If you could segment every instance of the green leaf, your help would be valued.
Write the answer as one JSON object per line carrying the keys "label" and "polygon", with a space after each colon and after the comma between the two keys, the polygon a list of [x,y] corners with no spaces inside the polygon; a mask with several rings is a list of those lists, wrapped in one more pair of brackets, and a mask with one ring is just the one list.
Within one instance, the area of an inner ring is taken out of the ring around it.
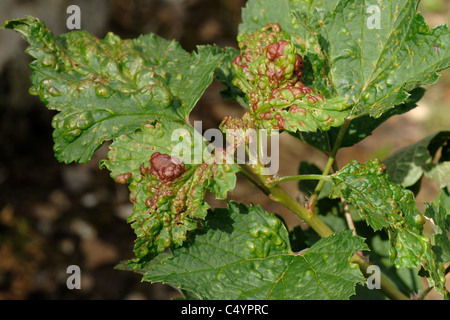
{"label": "green leaf", "polygon": [[233,84],[233,81],[236,75],[233,69],[232,64],[233,60],[239,55],[239,50],[234,48],[228,47],[224,49],[225,53],[225,56],[221,64],[217,69],[215,73],[215,78],[220,82],[226,86],[226,88],[220,92],[222,98],[226,100],[233,100],[238,102],[244,108],[248,109],[248,103],[244,93],[238,87]]}
{"label": "green leaf", "polygon": [[375,230],[386,229],[389,235],[390,243],[390,258],[397,268],[413,268],[420,264],[429,272],[428,280],[431,285],[436,287],[442,294],[445,290],[445,279],[442,265],[437,263],[435,254],[432,252],[430,240],[422,234],[424,219],[416,207],[415,200],[412,192],[390,182],[388,175],[384,173],[385,168],[377,159],[361,164],[353,161],[332,176],[333,184],[332,197],[343,197],[347,202],[356,206],[368,224]]}
{"label": "green leaf", "polygon": [[361,272],[348,263],[353,253],[366,248],[362,238],[354,237],[350,231],[343,232],[318,241],[310,248],[298,254],[291,251],[288,233],[281,221],[258,206],[248,206],[230,202],[228,208],[217,209],[208,214],[203,229],[193,232],[191,240],[181,248],[174,250],[172,256],[164,259],[158,264],[145,269],[144,281],[163,282],[195,293],[203,299],[348,299],[354,292],[355,284],[364,281]]}
{"label": "green leaf", "polygon": [[[378,117],[391,108],[407,99],[409,91],[422,85],[435,83],[439,77],[437,72],[450,67],[449,32],[446,25],[440,25],[430,30],[421,15],[416,11],[419,0],[393,0],[370,4],[361,0],[341,0],[332,12],[311,14],[300,10],[294,13],[298,20],[316,36],[330,67],[329,77],[338,94],[346,98],[348,102],[353,104],[352,116],[368,115]],[[379,22],[378,27],[376,23],[377,17]]]}
{"label": "green leaf", "polygon": [[421,179],[424,174],[434,178],[437,181],[441,188],[448,185],[448,178],[450,171],[449,162],[444,162],[438,165],[433,164],[433,159],[439,148],[450,140],[450,131],[443,131],[434,133],[415,143],[401,149],[383,161],[383,163],[386,167],[386,171],[389,175],[391,181],[404,187],[408,187],[412,186]]}
{"label": "green leaf", "polygon": [[435,181],[438,187],[441,188],[445,188],[450,186],[450,161],[446,161],[446,162],[439,163],[437,164],[433,164],[429,170],[425,172],[425,175]]}
{"label": "green leaf", "polygon": [[60,111],[53,118],[55,144],[54,148],[57,159],[66,163],[74,161],[83,163],[89,161],[95,151],[106,141],[125,134],[131,134],[142,125],[154,120],[184,121],[204,91],[212,81],[214,71],[223,57],[223,53],[216,47],[199,47],[197,53],[188,54],[175,41],[168,41],[151,34],[142,36],[133,40],[124,40],[109,32],[104,39],[99,39],[83,30],[71,32],[54,37],[41,20],[27,16],[23,19],[8,20],[4,27],[18,31],[30,44],[26,51],[35,59],[31,64],[32,72],[30,93],[39,96],[49,109]]}
{"label": "green leaf", "polygon": [[246,6],[242,11],[242,22],[239,26],[239,33],[252,33],[270,23],[277,23],[281,25],[282,29],[289,33],[296,44],[299,48],[308,49],[314,49],[313,46],[317,45],[316,41],[302,25],[291,16],[291,11],[295,9],[300,9],[305,12],[312,13],[317,8],[324,10],[330,11],[336,6],[337,0],[315,0],[311,1],[303,0],[250,0],[246,2]]}
{"label": "green leaf", "polygon": [[[221,163],[219,158],[203,152],[206,148],[201,136],[190,126],[174,122],[159,122],[154,125],[146,125],[134,134],[117,138],[111,146],[108,155],[109,161],[103,161],[101,165],[106,167],[111,171],[111,175],[117,182],[129,184],[130,194],[130,201],[134,204],[133,213],[128,219],[137,236],[134,251],[139,263],[145,264],[168,247],[173,248],[181,245],[186,238],[187,232],[196,229],[199,223],[205,218],[209,206],[204,200],[207,189],[215,194],[217,199],[225,199],[228,192],[235,188],[237,165]],[[170,176],[176,169],[166,169],[175,167],[179,169],[178,173]]]}
{"label": "green leaf", "polygon": [[[355,224],[358,235],[366,239],[366,242],[370,248],[370,252],[367,257],[370,259],[370,263],[379,267],[384,275],[396,285],[398,289],[402,291],[407,296],[412,297],[423,290],[424,286],[422,279],[417,272],[417,268],[410,268],[398,269],[390,263],[389,252],[390,248],[388,236],[384,230],[375,231],[366,225],[362,220],[361,222],[355,222]],[[360,298],[376,299],[385,299],[387,298],[375,290],[368,290],[367,288],[357,289],[357,293],[355,299],[359,299],[359,294],[366,294]]]}
{"label": "green leaf", "polygon": [[450,196],[448,191],[442,188],[439,196],[434,203],[428,204],[424,214],[428,217],[432,227],[434,235],[433,234],[434,245],[431,247],[436,254],[439,260],[444,263],[450,262],[450,241],[448,235],[449,230],[450,232]]}
{"label": "green leaf", "polygon": [[[374,118],[368,115],[352,119],[341,143],[341,148],[353,146],[372,134],[374,130],[387,120],[396,115],[403,114],[417,107],[417,103],[423,96],[426,90],[422,88],[417,88],[409,93],[410,95],[404,103],[398,105],[384,113],[379,118]],[[329,152],[335,142],[339,132],[339,128],[332,127],[328,132],[300,132],[292,133],[292,135],[313,146],[325,152]]]}
{"label": "green leaf", "polygon": [[339,127],[344,123],[345,119],[350,113],[350,107],[343,97],[328,94],[327,97],[309,87],[305,86],[301,79],[304,69],[303,60],[293,42],[289,40],[290,36],[277,24],[269,24],[251,34],[243,33],[238,34],[240,54],[233,62],[235,77],[233,83],[245,93],[250,107],[249,111],[253,115],[256,128],[284,130],[291,132],[301,131],[312,132],[319,130],[327,131],[332,127]]}
{"label": "green leaf", "polygon": [[179,43],[173,40],[169,41],[154,34],[147,34],[141,36],[134,40],[136,46],[144,57],[152,57],[158,67],[159,67],[167,73],[168,83],[169,88],[175,98],[173,108],[177,110],[181,117],[186,121],[190,113],[206,89],[211,83],[214,77],[214,72],[224,58],[226,51],[214,46],[197,46],[197,52],[188,53],[183,49]]}

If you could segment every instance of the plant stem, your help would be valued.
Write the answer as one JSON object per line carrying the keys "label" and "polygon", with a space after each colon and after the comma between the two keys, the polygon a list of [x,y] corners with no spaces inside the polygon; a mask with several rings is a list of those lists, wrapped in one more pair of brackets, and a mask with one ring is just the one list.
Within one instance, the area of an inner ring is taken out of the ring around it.
{"label": "plant stem", "polygon": [[278,184],[282,182],[296,180],[320,180],[331,181],[331,178],[328,176],[311,174],[309,175],[302,175],[286,176],[272,180],[272,182],[268,184],[273,185],[274,185]]}
{"label": "plant stem", "polygon": [[245,169],[244,165],[240,165],[239,168],[241,174],[242,174],[251,182],[263,192],[266,196],[270,197],[270,192],[268,188],[256,177],[246,169]]}
{"label": "plant stem", "polygon": [[[393,300],[411,300],[400,291],[398,289],[393,283],[382,274],[380,276],[380,291],[387,297]],[[362,272],[366,278],[372,275],[367,272],[367,270],[370,265],[367,261],[357,254],[356,254],[351,258],[350,262],[358,264]]]}
{"label": "plant stem", "polygon": [[273,200],[281,204],[291,211],[308,224],[312,228],[322,237],[327,237],[333,234],[333,230],[326,225],[319,217],[315,215],[311,215],[309,211],[304,207],[292,198],[284,189],[277,185],[273,186],[268,186],[270,193],[271,193],[269,197]]}
{"label": "plant stem", "polygon": [[[352,216],[350,212],[348,203],[347,202],[344,198],[341,197],[341,202],[343,206],[344,213],[349,229],[353,230],[353,235],[357,236],[355,225]],[[334,172],[340,171],[339,170],[339,169],[336,161],[334,161],[333,166],[332,165]]]}
{"label": "plant stem", "polygon": [[[350,119],[347,119],[341,127],[335,142],[331,151],[329,157],[322,174],[324,176],[328,176],[336,157],[336,155],[341,145],[343,139],[345,135],[347,129],[350,123]],[[325,180],[320,180],[313,193],[309,201],[307,206],[311,213],[313,212],[316,203],[319,195],[324,185]]]}
{"label": "plant stem", "polygon": [[[330,181],[329,173],[333,164],[343,138],[350,121],[346,120],[345,124],[341,128],[330,156],[324,171],[322,175],[307,175],[289,176],[275,179],[265,171],[265,168],[260,163],[256,166],[240,165],[240,172],[272,200],[281,204],[295,214],[319,234],[323,238],[331,236],[334,232],[319,216],[312,214],[315,203],[325,181]],[[304,180],[307,179],[318,179],[321,186],[315,189],[316,199],[312,202],[313,206],[308,209],[303,206],[291,197],[283,188],[278,185],[280,182],[292,180]],[[408,298],[402,293],[383,275],[381,275],[381,291],[390,299],[408,300]],[[351,263],[357,263],[365,277],[371,276],[367,273],[367,269],[370,264],[356,252],[351,259]],[[260,146],[258,140],[258,156]]]}
{"label": "plant stem", "polygon": [[[243,165],[241,167],[241,172],[253,183],[267,195],[271,199],[281,204],[307,223],[312,228],[323,238],[330,236],[335,232],[321,220],[319,216],[310,214],[308,210],[290,196],[283,188],[278,185],[274,185],[270,175],[265,175],[261,174],[249,166]],[[402,293],[383,275],[381,275],[381,286],[380,291],[391,299],[397,299],[404,300],[409,298]],[[368,277],[367,269],[370,264],[364,259],[356,253],[355,253],[351,259],[351,263],[355,263],[358,264],[364,276]]]}

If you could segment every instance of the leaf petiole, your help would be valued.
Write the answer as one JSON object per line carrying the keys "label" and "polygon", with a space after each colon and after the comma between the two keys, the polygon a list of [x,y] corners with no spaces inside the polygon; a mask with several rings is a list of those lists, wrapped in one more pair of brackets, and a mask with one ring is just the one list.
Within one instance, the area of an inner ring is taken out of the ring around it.
{"label": "leaf petiole", "polygon": [[300,175],[286,176],[275,179],[268,183],[269,186],[273,186],[282,182],[288,181],[299,180],[319,180],[327,182],[332,182],[332,181],[329,175],[321,175],[312,174],[308,175]]}
{"label": "leaf petiole", "polygon": [[[338,151],[340,147],[351,120],[347,118],[344,123],[340,128],[339,132],[332,150],[331,151],[330,155],[324,170],[322,174],[324,176],[328,176],[335,160]],[[307,205],[308,208],[312,213],[313,211],[319,195],[324,185],[325,180],[320,180],[309,201]]]}

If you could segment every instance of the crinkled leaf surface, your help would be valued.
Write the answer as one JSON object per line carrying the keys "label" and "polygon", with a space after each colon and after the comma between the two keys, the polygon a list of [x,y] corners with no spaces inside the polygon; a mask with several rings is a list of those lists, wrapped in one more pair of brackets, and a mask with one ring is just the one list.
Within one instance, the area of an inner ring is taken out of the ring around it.
{"label": "crinkled leaf surface", "polygon": [[[228,192],[233,190],[236,182],[237,165],[220,163],[216,157],[206,155],[202,158],[205,147],[202,138],[192,127],[173,122],[161,122],[154,125],[147,125],[132,135],[118,137],[111,146],[108,155],[109,160],[101,163],[111,171],[111,175],[116,181],[129,184],[130,198],[134,205],[133,213],[128,219],[136,233],[137,238],[134,250],[137,258],[144,264],[167,248],[180,246],[186,238],[187,231],[196,229],[200,221],[205,218],[209,206],[204,200],[206,191],[210,190],[220,199],[225,199]],[[183,162],[185,171],[172,180],[164,181],[151,170],[155,168],[150,161],[154,153],[164,154]]]}
{"label": "crinkled leaf surface", "polygon": [[368,224],[375,230],[385,229],[389,232],[390,246],[390,258],[397,268],[413,268],[420,264],[430,273],[428,280],[431,285],[435,286],[442,294],[445,290],[445,279],[442,265],[437,262],[435,254],[432,252],[430,239],[422,234],[424,220],[416,206],[414,196],[412,192],[390,182],[389,177],[385,172],[384,166],[377,159],[361,164],[353,161],[332,176],[333,184],[332,197],[343,197],[347,202],[356,206]]}
{"label": "crinkled leaf surface", "polygon": [[433,164],[433,159],[439,148],[450,140],[450,131],[443,131],[434,133],[421,140],[398,151],[383,161],[383,163],[386,167],[386,171],[389,175],[391,181],[404,187],[408,187],[413,185],[422,178],[423,174],[433,175],[437,181],[442,181],[442,185],[446,185],[445,181],[448,177],[445,171],[447,165],[447,173],[449,173],[447,163],[449,162],[444,162],[439,165]]}
{"label": "crinkled leaf surface", "polygon": [[329,71],[328,65],[320,52],[318,43],[308,30],[293,17],[292,10],[300,10],[308,14],[312,14],[316,10],[327,12],[331,11],[337,4],[336,0],[325,1],[319,0],[310,1],[302,0],[248,0],[242,11],[242,22],[239,26],[239,33],[252,33],[270,23],[276,23],[280,24],[281,28],[289,34],[290,38],[297,48],[299,52],[303,57],[305,71],[303,73],[302,80],[304,84],[312,88],[327,98],[331,98],[337,95],[337,94],[328,77]]}
{"label": "crinkled leaf surface", "polygon": [[174,96],[174,104],[172,107],[177,110],[181,117],[186,120],[194,107],[206,89],[211,83],[214,77],[214,72],[221,62],[227,52],[215,46],[197,46],[197,52],[189,53],[183,49],[179,43],[175,41],[169,41],[154,34],[148,34],[139,37],[134,41],[144,57],[152,57],[156,65],[167,73],[168,82],[168,86],[171,92]]}
{"label": "crinkled leaf surface", "polygon": [[99,39],[83,30],[66,33],[55,37],[39,19],[28,16],[23,19],[8,20],[4,26],[19,32],[30,44],[27,51],[35,60],[30,64],[33,71],[31,93],[40,97],[47,107],[58,111],[53,120],[55,146],[54,148],[57,159],[66,162],[87,162],[96,150],[106,141],[121,135],[131,133],[150,120],[186,120],[190,112],[213,78],[213,73],[223,57],[223,53],[216,47],[198,46],[198,52],[190,54],[183,50],[179,44],[174,41],[168,41],[152,34],[144,35],[132,40],[124,40],[109,32],[104,39]]}
{"label": "crinkled leaf surface", "polygon": [[[362,116],[352,120],[347,129],[341,143],[341,148],[353,146],[372,134],[374,130],[387,120],[396,115],[403,114],[417,107],[417,103],[423,96],[426,90],[422,88],[416,88],[409,93],[410,95],[404,103],[398,105],[393,108],[388,110],[379,117],[378,118],[374,118],[368,115]],[[334,145],[339,133],[339,128],[332,127],[329,131],[323,132],[319,131],[315,132],[298,132],[291,134],[309,144],[325,152],[331,152],[330,148]]]}
{"label": "crinkled leaf surface", "polygon": [[446,25],[440,25],[430,30],[423,18],[417,11],[418,0],[390,0],[370,4],[362,0],[341,0],[333,11],[329,13],[312,15],[298,10],[295,15],[303,25],[316,35],[322,50],[327,58],[330,69],[329,77],[339,95],[347,98],[349,103],[354,103],[353,116],[371,115],[376,118],[392,107],[401,103],[409,96],[407,92],[421,85],[434,83],[438,78],[438,72],[450,66],[450,49],[449,32]]}
{"label": "crinkled leaf surface", "polygon": [[203,299],[347,299],[353,294],[356,283],[364,281],[361,272],[348,262],[354,252],[367,248],[362,238],[353,236],[351,232],[347,231],[320,240],[307,250],[298,255],[291,251],[288,233],[283,224],[279,219],[257,206],[249,206],[230,202],[228,209],[222,208],[208,214],[203,228],[194,232],[190,241],[180,248],[174,250],[172,255],[144,270],[144,280],[154,282],[164,282],[194,292]]}
{"label": "crinkled leaf surface", "polygon": [[311,1],[303,0],[250,0],[246,2],[246,6],[242,11],[242,22],[239,26],[239,33],[251,33],[261,28],[269,23],[279,23],[283,29],[289,33],[298,46],[309,48],[317,43],[309,33],[291,14],[292,10],[299,9],[305,12],[312,13],[317,8],[324,10],[330,11],[337,5],[337,0],[315,0]]}
{"label": "crinkled leaf surface", "polygon": [[312,132],[319,130],[327,131],[332,127],[339,127],[344,123],[345,119],[350,113],[351,109],[345,98],[333,95],[327,95],[327,97],[307,86],[303,82],[304,63],[302,58],[294,44],[290,39],[290,35],[282,29],[280,25],[271,23],[252,33],[239,33],[238,38],[240,54],[232,63],[235,75],[233,83],[246,94],[249,105],[249,110],[253,117],[256,128],[284,130],[291,132],[301,131]]}
{"label": "crinkled leaf surface", "polygon": [[432,247],[440,261],[446,263],[450,261],[450,241],[448,235],[449,230],[450,232],[450,196],[448,190],[442,189],[439,196],[434,203],[427,204],[427,208],[424,214],[429,218],[434,234],[434,243]]}
{"label": "crinkled leaf surface", "polygon": [[234,71],[232,65],[233,60],[239,55],[239,50],[234,48],[228,47],[224,49],[225,56],[220,65],[215,72],[215,78],[223,84],[224,84],[226,88],[220,92],[222,98],[228,100],[233,100],[238,102],[244,108],[248,109],[248,102],[244,93],[238,87],[233,84],[233,80],[236,76]]}

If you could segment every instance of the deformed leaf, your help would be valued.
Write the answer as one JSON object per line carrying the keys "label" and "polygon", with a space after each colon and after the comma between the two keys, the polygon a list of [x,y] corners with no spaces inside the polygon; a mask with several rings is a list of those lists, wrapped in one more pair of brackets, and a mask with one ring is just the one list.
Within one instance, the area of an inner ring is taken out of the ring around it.
{"label": "deformed leaf", "polygon": [[346,118],[350,113],[350,107],[344,98],[339,96],[325,96],[302,83],[304,67],[303,59],[297,50],[288,33],[283,30],[280,25],[271,23],[252,33],[240,33],[238,37],[240,53],[233,61],[233,65],[235,76],[233,83],[243,91],[247,97],[250,112],[254,118],[256,128],[283,130],[290,132],[301,131],[312,132],[319,130],[327,131],[332,127],[337,127],[343,124]]}
{"label": "deformed leaf", "polygon": [[216,46],[203,45],[197,46],[197,51],[189,53],[183,49],[179,43],[173,40],[169,41],[154,34],[150,33],[141,36],[133,40],[137,48],[141,53],[143,57],[150,57],[154,60],[156,65],[167,73],[168,82],[168,86],[174,97],[174,105],[172,106],[183,119],[187,120],[190,113],[207,88],[213,80],[214,76],[214,72],[218,67],[228,52]]}
{"label": "deformed leaf", "polygon": [[[341,148],[353,146],[372,134],[374,130],[387,120],[396,115],[403,114],[417,107],[417,103],[423,96],[426,90],[422,88],[417,88],[408,93],[411,95],[404,102],[388,110],[379,117],[375,118],[367,115],[352,119],[346,131],[341,143]],[[332,127],[329,131],[323,132],[300,132],[292,133],[292,135],[313,146],[325,152],[330,152],[339,134],[339,128]]]}
{"label": "deformed leaf", "polygon": [[294,15],[311,32],[315,34],[330,67],[329,77],[338,94],[346,98],[348,102],[353,104],[352,115],[356,117],[366,115],[378,117],[391,108],[407,99],[409,91],[424,84],[432,84],[438,80],[438,72],[450,66],[449,30],[446,25],[440,25],[430,30],[421,14],[417,12],[418,0],[393,0],[370,3],[360,0],[341,0],[332,12],[311,14],[300,9]]}
{"label": "deformed leaf", "polygon": [[389,177],[385,172],[385,167],[376,159],[363,164],[353,161],[331,176],[334,183],[332,197],[341,197],[358,208],[368,224],[375,230],[385,229],[389,232],[390,246],[390,258],[397,268],[412,268],[422,265],[429,273],[428,281],[431,285],[436,287],[439,292],[444,293],[445,289],[445,280],[443,266],[436,261],[436,257],[431,248],[431,242],[423,233],[424,218],[416,206],[414,196],[412,192],[390,182]]}
{"label": "deformed leaf", "polygon": [[320,240],[307,250],[299,254],[291,251],[288,232],[281,221],[258,206],[247,206],[230,201],[227,209],[217,209],[208,214],[203,229],[199,229],[192,234],[191,240],[182,247],[174,250],[172,255],[144,270],[144,281],[163,282],[195,293],[203,299],[347,299],[353,294],[356,283],[364,281],[360,271],[349,263],[351,256],[357,251],[367,249],[362,238],[353,236],[350,230]]}
{"label": "deformed leaf", "polygon": [[235,73],[232,64],[233,60],[239,55],[239,50],[234,48],[228,47],[224,49],[225,56],[220,65],[216,70],[215,75],[215,79],[224,84],[226,88],[220,92],[222,98],[228,100],[233,100],[238,102],[244,108],[248,109],[248,102],[243,91],[233,84],[233,81],[235,77]]}
{"label": "deformed leaf", "polygon": [[215,194],[218,199],[225,199],[228,192],[233,190],[236,182],[236,165],[219,162],[217,156],[204,154],[205,146],[201,136],[191,127],[187,125],[173,122],[158,123],[154,125],[146,125],[134,134],[117,138],[111,146],[108,155],[109,161],[103,161],[102,165],[106,167],[111,171],[111,175],[116,181],[129,184],[130,194],[130,201],[134,204],[133,213],[128,219],[137,236],[134,251],[138,260],[144,264],[166,249],[180,246],[186,238],[187,232],[196,229],[201,221],[205,218],[209,206],[204,200],[207,189]]}
{"label": "deformed leaf", "polygon": [[26,51],[35,59],[31,64],[32,72],[30,93],[39,96],[49,109],[59,111],[52,120],[55,154],[58,160],[66,162],[87,162],[98,148],[106,141],[124,134],[132,133],[146,122],[157,120],[184,121],[204,91],[212,81],[214,71],[223,57],[223,53],[216,47],[199,47],[197,52],[191,54],[185,51],[174,41],[167,41],[153,34],[143,35],[136,39],[124,40],[110,32],[104,39],[99,39],[83,30],[70,32],[55,37],[40,19],[27,16],[23,19],[7,20],[5,27],[19,32],[30,44]]}

